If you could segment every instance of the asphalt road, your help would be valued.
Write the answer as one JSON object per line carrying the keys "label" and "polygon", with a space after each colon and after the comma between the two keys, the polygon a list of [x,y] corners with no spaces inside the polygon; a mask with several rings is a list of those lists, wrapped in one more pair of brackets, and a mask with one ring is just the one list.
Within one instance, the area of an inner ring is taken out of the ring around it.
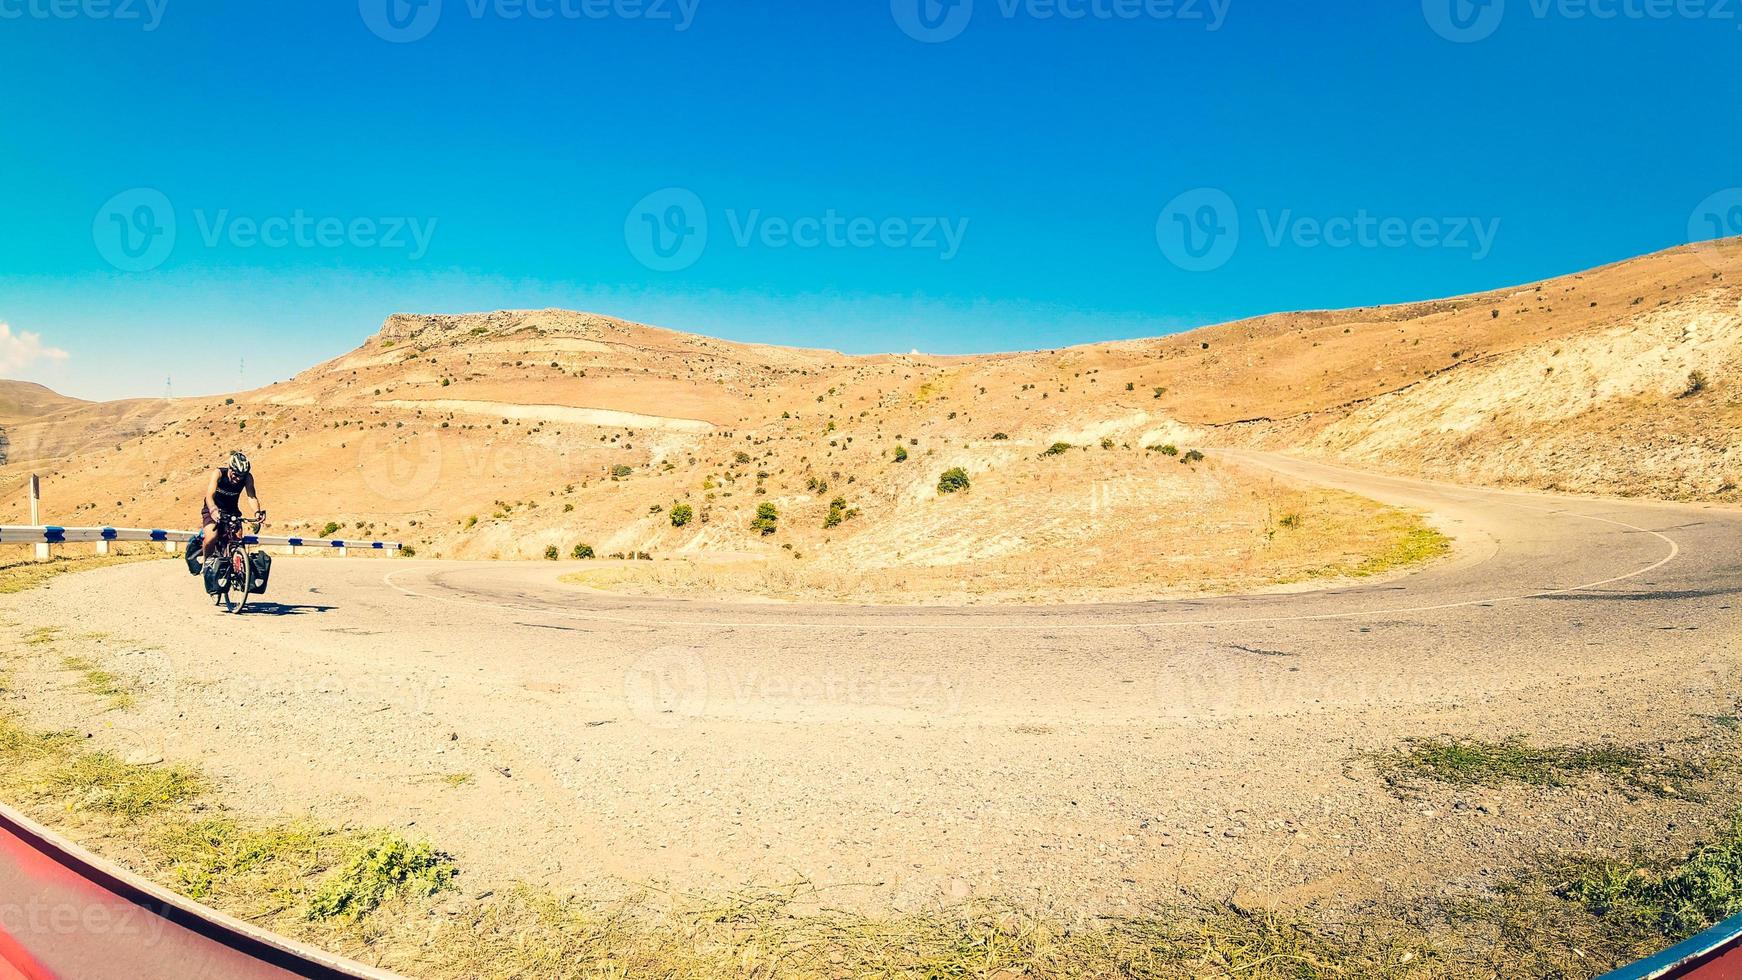
{"label": "asphalt road", "polygon": [[[1629,815],[1676,824],[1678,804],[1543,791],[1475,790],[1427,800],[1399,800],[1359,760],[1411,736],[1442,734],[1638,744],[1701,734],[1701,715],[1736,713],[1742,514],[1734,510],[1467,489],[1384,477],[1270,456],[1223,454],[1425,512],[1459,543],[1454,557],[1406,578],[1315,591],[1097,606],[894,608],[642,599],[587,592],[557,581],[572,565],[316,559],[281,561],[269,602],[237,621],[219,617],[173,565],[155,562],[74,577],[0,605],[26,627],[67,621],[106,637],[76,641],[144,688],[135,712],[91,726],[122,752],[196,760],[256,809],[416,827],[456,853],[480,882],[520,878],[595,894],[649,881],[697,890],[803,879],[831,888],[830,902],[880,907],[999,895],[1081,910],[1129,911],[1180,892],[1348,902],[1481,874],[1536,850],[1599,841]],[[37,698],[50,720],[80,717]]]}

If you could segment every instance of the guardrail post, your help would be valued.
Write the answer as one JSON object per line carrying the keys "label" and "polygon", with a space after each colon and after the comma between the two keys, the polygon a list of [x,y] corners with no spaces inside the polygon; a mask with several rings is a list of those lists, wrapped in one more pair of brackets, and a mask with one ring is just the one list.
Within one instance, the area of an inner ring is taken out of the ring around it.
{"label": "guardrail post", "polygon": [[95,551],[98,556],[106,556],[110,554],[110,541],[105,539],[97,541]]}
{"label": "guardrail post", "polygon": [[[31,526],[40,526],[40,480],[36,474],[32,474],[29,479],[29,514]],[[51,557],[48,543],[37,543],[35,547],[35,558],[39,561],[46,561]]]}
{"label": "guardrail post", "polygon": [[340,558],[348,557],[348,547],[341,546],[338,550]]}

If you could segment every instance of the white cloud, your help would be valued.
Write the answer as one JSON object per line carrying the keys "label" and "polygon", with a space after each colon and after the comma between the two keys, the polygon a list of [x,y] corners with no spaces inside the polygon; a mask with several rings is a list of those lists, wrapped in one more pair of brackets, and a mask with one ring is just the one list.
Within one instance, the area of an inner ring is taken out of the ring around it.
{"label": "white cloud", "polygon": [[0,376],[10,375],[33,365],[40,361],[59,362],[65,361],[69,356],[66,351],[43,345],[39,334],[21,330],[15,334],[8,323],[0,321]]}

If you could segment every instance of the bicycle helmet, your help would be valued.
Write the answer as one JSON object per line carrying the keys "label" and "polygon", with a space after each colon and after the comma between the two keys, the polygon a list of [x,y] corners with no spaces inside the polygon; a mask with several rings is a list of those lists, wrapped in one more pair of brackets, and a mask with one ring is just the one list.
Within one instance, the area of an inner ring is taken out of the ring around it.
{"label": "bicycle helmet", "polygon": [[251,471],[251,463],[247,456],[239,451],[233,451],[228,458],[227,468],[241,476],[248,476]]}

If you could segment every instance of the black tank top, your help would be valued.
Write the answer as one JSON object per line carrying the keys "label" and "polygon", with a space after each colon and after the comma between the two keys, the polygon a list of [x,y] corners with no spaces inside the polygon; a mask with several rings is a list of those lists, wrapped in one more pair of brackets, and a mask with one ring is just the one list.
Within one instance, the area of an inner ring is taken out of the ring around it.
{"label": "black tank top", "polygon": [[228,513],[239,513],[240,496],[245,486],[245,479],[236,479],[232,483],[228,470],[221,470],[219,476],[217,488],[214,494],[214,499],[221,511]]}

